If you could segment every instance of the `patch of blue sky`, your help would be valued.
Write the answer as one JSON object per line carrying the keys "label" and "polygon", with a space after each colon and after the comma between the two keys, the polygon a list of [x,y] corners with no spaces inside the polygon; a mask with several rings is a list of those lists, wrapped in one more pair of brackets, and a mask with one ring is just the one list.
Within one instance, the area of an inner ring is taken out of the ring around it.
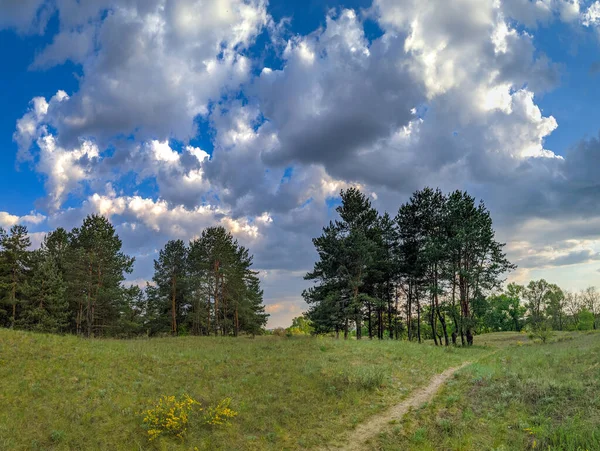
{"label": "patch of blue sky", "polygon": [[558,123],[558,128],[545,140],[545,147],[561,155],[565,155],[570,148],[583,138],[597,136],[598,132],[598,106],[600,102],[600,74],[593,71],[594,64],[600,62],[600,55],[598,51],[599,35],[591,29],[577,28],[557,21],[549,27],[536,29],[533,33],[536,48],[547,55],[550,60],[560,65],[560,79],[557,86],[548,93],[536,96],[536,101],[545,116],[553,115]]}
{"label": "patch of blue sky", "polygon": [[81,72],[80,67],[70,63],[46,70],[29,70],[37,51],[51,42],[51,37],[58,29],[58,20],[54,17],[47,26],[48,33],[42,37],[38,35],[23,37],[10,30],[0,31],[0,61],[4,62],[0,70],[0,101],[2,105],[2,113],[0,117],[0,191],[4,192],[0,199],[0,211],[7,211],[20,215],[28,213],[35,200],[44,196],[45,192],[42,178],[29,168],[27,163],[17,166],[15,161],[17,147],[12,138],[16,127],[16,122],[27,112],[31,99],[40,96],[49,99],[59,90],[64,90],[70,95],[78,89],[78,77]]}

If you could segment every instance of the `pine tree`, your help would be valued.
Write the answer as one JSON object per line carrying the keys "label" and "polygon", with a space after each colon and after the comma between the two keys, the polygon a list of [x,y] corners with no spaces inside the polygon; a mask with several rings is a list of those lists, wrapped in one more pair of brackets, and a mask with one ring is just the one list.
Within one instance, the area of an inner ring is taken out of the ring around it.
{"label": "pine tree", "polygon": [[[337,308],[328,310],[334,310],[340,313],[343,319],[344,338],[348,338],[350,320],[355,322],[357,340],[362,338],[362,322],[365,304],[369,305],[373,298],[365,285],[375,267],[378,249],[377,243],[378,231],[378,213],[371,205],[370,200],[355,187],[340,191],[342,202],[336,209],[341,218],[323,229],[323,235],[312,240],[320,258],[315,264],[313,270],[306,275],[305,279],[319,282],[321,287],[337,287],[340,296],[321,296],[325,290],[305,291],[306,302],[318,303],[336,300],[338,304]],[[319,308],[315,308],[310,314],[312,319],[321,326],[324,316],[319,314]],[[339,327],[336,319],[332,318],[329,328]]]}
{"label": "pine tree", "polygon": [[5,311],[5,317],[8,316],[8,322],[11,328],[15,327],[21,303],[23,302],[26,291],[27,279],[30,268],[30,253],[28,249],[31,244],[26,227],[21,225],[13,225],[8,234],[0,228],[0,289],[2,292],[3,303],[9,308]]}
{"label": "pine tree", "polygon": [[447,203],[447,227],[448,237],[446,251],[452,260],[451,265],[454,269],[460,297],[461,313],[461,332],[466,334],[467,344],[473,344],[473,332],[475,324],[475,311],[474,304],[483,299],[486,291],[492,290],[500,287],[503,275],[510,270],[516,268],[507,259],[503,250],[504,244],[496,242],[491,216],[482,201],[476,206],[475,199],[465,192],[457,191],[449,196]]}
{"label": "pine tree", "polygon": [[167,310],[170,312],[170,331],[172,335],[178,335],[178,322],[187,297],[188,271],[188,250],[182,240],[170,240],[160,252],[158,260],[154,260],[154,265],[155,273],[153,279],[157,287],[157,293],[160,298],[164,300],[163,304],[168,306]]}
{"label": "pine tree", "polygon": [[16,323],[20,328],[53,333],[64,333],[68,330],[70,316],[69,305],[66,296],[66,284],[56,262],[42,244],[42,248],[32,253],[32,268],[31,275],[26,288],[27,301],[23,309],[22,319]]}
{"label": "pine tree", "polygon": [[264,312],[262,293],[257,275],[252,269],[252,257],[247,249],[239,244],[223,227],[209,227],[203,231],[200,237],[190,243],[190,274],[192,274],[192,285],[194,289],[194,323],[208,334],[212,332],[216,334],[237,336],[241,332],[256,334],[265,325],[267,316]]}
{"label": "pine tree", "polygon": [[[70,263],[74,277],[71,281],[71,286],[75,292],[75,296],[84,296],[79,299],[77,327],[79,333],[83,332],[88,337],[103,334],[110,329],[119,318],[119,308],[124,292],[123,282],[125,278],[124,274],[132,271],[134,259],[121,252],[122,243],[114,228],[107,218],[97,215],[90,215],[84,219],[82,227],[74,229],[69,235],[71,251],[68,256],[73,259]],[[71,272],[71,267],[66,270]]]}

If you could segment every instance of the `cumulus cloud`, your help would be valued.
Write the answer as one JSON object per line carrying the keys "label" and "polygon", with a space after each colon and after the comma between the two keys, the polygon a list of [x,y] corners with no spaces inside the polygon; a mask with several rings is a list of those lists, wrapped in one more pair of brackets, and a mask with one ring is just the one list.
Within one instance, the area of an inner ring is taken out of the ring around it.
{"label": "cumulus cloud", "polygon": [[133,134],[142,140],[174,138],[185,140],[196,135],[195,116],[208,114],[210,102],[216,100],[229,89],[235,89],[247,79],[252,64],[241,52],[249,46],[268,21],[264,0],[142,0],[111,0],[84,2],[57,0],[56,7],[60,18],[61,30],[50,45],[37,55],[32,67],[48,67],[70,60],[83,66],[79,90],[57,106],[47,117],[47,122],[57,130],[57,138],[64,146],[71,145],[79,139],[92,137],[104,145],[116,136]]}
{"label": "cumulus cloud", "polygon": [[587,27],[594,26],[600,26],[600,1],[595,1],[582,15],[582,21],[583,25]]}
{"label": "cumulus cloud", "polygon": [[43,223],[47,218],[40,213],[33,211],[27,215],[21,216],[14,215],[4,211],[0,211],[0,227],[9,228],[13,226],[18,224],[33,225],[38,225]]}
{"label": "cumulus cloud", "polygon": [[[26,33],[42,31],[52,10],[59,16],[59,32],[33,57],[31,69],[45,69],[70,60],[81,67],[78,91],[34,98],[27,113],[18,120],[14,139],[18,146],[18,160],[44,176],[49,225],[72,226],[90,211],[111,216],[130,251],[139,257],[134,279],[148,280],[156,250],[169,238],[191,239],[207,226],[219,224],[228,228],[254,252],[272,312],[293,316],[301,306],[299,281],[315,257],[310,241],[335,214],[329,205],[343,187],[359,184],[381,210],[394,211],[410,192],[427,184],[449,190],[461,187],[486,200],[496,218],[500,236],[511,244],[510,255],[523,268],[519,277],[534,269],[588,263],[598,256],[598,185],[594,171],[600,161],[599,139],[585,139],[559,155],[544,142],[561,125],[538,106],[538,99],[561,81],[562,68],[535,47],[535,30],[556,21],[595,29],[599,24],[600,4],[570,0],[427,0],[375,0],[368,10],[337,9],[327,13],[324,26],[306,35],[286,34],[285,27],[274,27],[265,0],[55,0],[51,3],[27,0],[19,12],[10,1],[0,5],[0,25]],[[250,50],[265,29],[276,42],[273,67],[259,68]],[[211,148],[203,149],[187,144],[196,134],[199,117],[210,126]],[[365,16],[377,22],[382,36],[368,40],[364,27]],[[68,198],[79,199],[80,206],[63,208]]]}

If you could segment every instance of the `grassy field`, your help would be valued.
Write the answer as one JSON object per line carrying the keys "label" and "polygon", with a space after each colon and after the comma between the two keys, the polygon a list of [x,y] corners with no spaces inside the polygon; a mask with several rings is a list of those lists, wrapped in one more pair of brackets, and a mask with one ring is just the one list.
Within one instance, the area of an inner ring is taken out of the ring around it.
{"label": "grassy field", "polygon": [[558,333],[553,342],[543,345],[529,343],[523,335],[506,333],[478,337],[480,342],[500,347],[498,351],[463,369],[445,386],[432,403],[406,415],[402,424],[390,425],[390,430],[381,434],[377,442],[372,444],[372,449],[393,450],[524,450],[530,449],[587,451],[600,450],[600,333]]}
{"label": "grassy field", "polygon": [[[93,450],[97,449],[116,450],[205,450],[222,449],[255,450],[312,448],[332,442],[361,421],[406,397],[415,387],[426,384],[433,375],[468,360],[473,361],[490,353],[488,348],[446,349],[403,342],[337,341],[332,339],[259,337],[255,339],[201,338],[190,337],[124,341],[110,340],[92,340],[0,330],[0,450]],[[141,412],[151,407],[161,395],[180,395],[185,393],[205,403],[214,403],[226,397],[232,397],[232,408],[239,413],[228,427],[208,426],[192,418],[185,439],[161,438],[149,443],[147,431],[143,427]],[[477,367],[480,372],[491,366],[487,363]]]}

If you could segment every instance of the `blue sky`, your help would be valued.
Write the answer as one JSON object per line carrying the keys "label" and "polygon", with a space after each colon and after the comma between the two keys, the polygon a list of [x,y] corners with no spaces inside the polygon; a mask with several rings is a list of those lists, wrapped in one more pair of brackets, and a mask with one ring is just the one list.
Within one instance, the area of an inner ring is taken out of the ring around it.
{"label": "blue sky", "polygon": [[25,222],[37,243],[52,227],[75,227],[87,213],[109,215],[137,263],[132,282],[142,283],[151,277],[152,259],[168,238],[192,238],[208,225],[223,224],[254,252],[274,325],[283,325],[305,308],[299,295],[305,284],[302,277],[315,257],[309,241],[333,215],[340,188],[359,184],[379,209],[393,212],[414,190],[430,184],[446,190],[466,189],[487,202],[512,260],[520,266],[510,280],[546,277],[571,290],[597,283],[600,251],[600,200],[596,169],[600,163],[598,105],[600,101],[600,2],[588,0],[458,0],[450,4],[442,0],[320,0],[296,1],[270,0],[92,0],[82,3],[59,0],[25,0],[0,2],[0,94],[2,113],[0,117],[0,227]]}

